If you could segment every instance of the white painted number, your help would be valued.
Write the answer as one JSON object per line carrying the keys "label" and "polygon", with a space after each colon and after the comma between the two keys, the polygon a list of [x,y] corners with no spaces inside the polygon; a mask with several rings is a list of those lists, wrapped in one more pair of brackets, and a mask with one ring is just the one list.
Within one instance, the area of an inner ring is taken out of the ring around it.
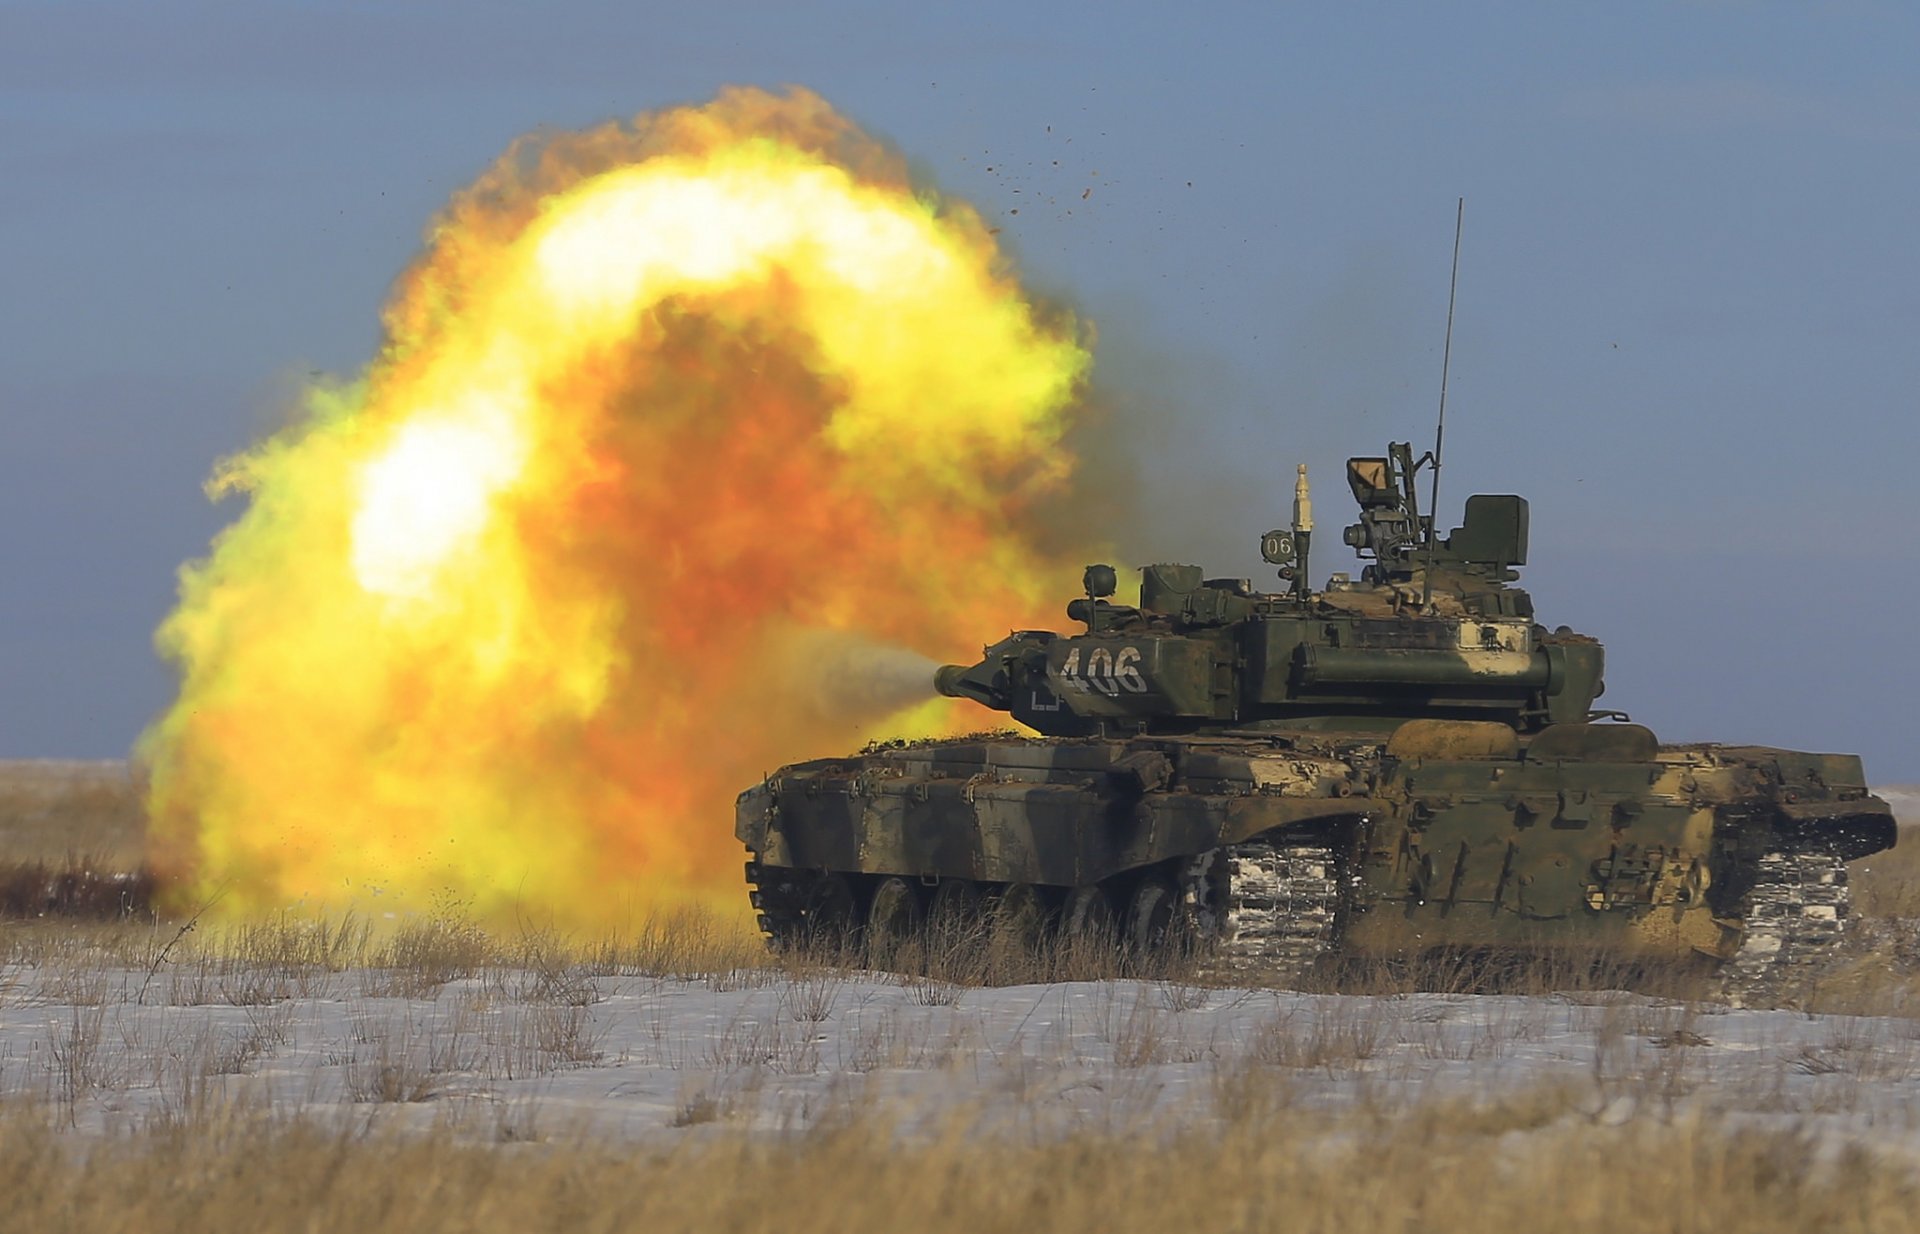
{"label": "white painted number", "polygon": [[1136,694],[1148,693],[1149,686],[1139,667],[1142,657],[1142,651],[1136,646],[1123,646],[1116,652],[1106,647],[1097,647],[1088,652],[1083,669],[1081,648],[1073,646],[1059,671],[1065,686],[1081,692],[1097,691],[1108,696],[1115,696],[1123,691]]}

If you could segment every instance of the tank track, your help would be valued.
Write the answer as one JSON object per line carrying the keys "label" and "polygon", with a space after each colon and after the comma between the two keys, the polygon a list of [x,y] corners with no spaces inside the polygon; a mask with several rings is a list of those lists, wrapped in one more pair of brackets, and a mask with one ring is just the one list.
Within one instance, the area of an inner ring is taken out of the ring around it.
{"label": "tank track", "polygon": [[1759,857],[1756,880],[1745,900],[1745,937],[1739,951],[1719,969],[1718,990],[1733,1007],[1773,1007],[1803,999],[1810,987],[1837,961],[1851,922],[1851,895],[1845,863],[1835,854],[1815,851],[1790,852],[1772,851]]}
{"label": "tank track", "polygon": [[1196,858],[1189,880],[1196,919],[1215,940],[1199,956],[1199,972],[1203,978],[1239,983],[1250,979],[1283,986],[1299,986],[1319,971],[1336,946],[1344,888],[1339,859],[1333,847],[1323,843],[1279,844],[1252,842],[1219,849]]}
{"label": "tank track", "polygon": [[787,871],[765,869],[756,859],[745,862],[745,874],[750,903],[757,912],[757,923],[773,948],[782,949],[805,939],[807,924],[805,911],[808,900],[807,888]]}
{"label": "tank track", "polygon": [[[1345,885],[1336,851],[1328,844],[1254,842],[1212,850],[1193,859],[1183,880],[1189,905],[1203,942],[1196,955],[1197,975],[1206,980],[1291,986],[1306,983],[1318,972],[1335,948]],[[769,868],[751,860],[745,863],[746,882],[761,931],[776,951],[807,941],[809,886],[792,872]]]}

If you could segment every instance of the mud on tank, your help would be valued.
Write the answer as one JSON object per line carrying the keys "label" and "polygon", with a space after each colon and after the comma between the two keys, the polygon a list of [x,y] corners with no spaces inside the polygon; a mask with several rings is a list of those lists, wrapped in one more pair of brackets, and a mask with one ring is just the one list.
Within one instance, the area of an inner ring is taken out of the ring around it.
{"label": "mud on tank", "polygon": [[936,922],[963,926],[987,912],[1029,928],[1114,938],[1136,953],[1191,947],[1205,970],[1228,979],[1294,984],[1332,958],[1405,958],[1441,949],[1712,965],[1733,1002],[1774,1000],[1817,973],[1850,924],[1846,862],[1891,847],[1896,831],[1888,804],[1869,793],[1858,757],[1731,745],[1665,745],[1621,713],[1599,710],[1605,652],[1594,638],[1536,622],[1532,598],[1515,584],[1528,552],[1528,502],[1513,494],[1469,497],[1461,525],[1442,537],[1416,503],[1415,476],[1431,460],[1396,442],[1384,456],[1349,459],[1346,473],[1360,516],[1343,534],[1364,565],[1315,592],[1307,584],[1313,523],[1304,465],[1298,470],[1293,527],[1266,533],[1261,550],[1289,587],[1272,594],[1183,565],[1145,566],[1137,605],[1115,604],[1116,571],[1090,566],[1067,613],[1077,632],[1015,631],[972,664],[940,668],[935,688],[1008,715],[1035,733],[923,742],[786,766],[740,796],[735,819],[760,924],[775,946],[811,936],[889,946]]}

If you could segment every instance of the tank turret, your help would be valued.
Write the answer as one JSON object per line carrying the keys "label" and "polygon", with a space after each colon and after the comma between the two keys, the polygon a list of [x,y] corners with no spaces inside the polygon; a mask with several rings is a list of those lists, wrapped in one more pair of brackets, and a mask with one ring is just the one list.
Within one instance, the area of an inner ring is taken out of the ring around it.
{"label": "tank turret", "polygon": [[1137,606],[1112,603],[1116,573],[1109,565],[1090,566],[1067,616],[1085,627],[1079,632],[1020,631],[992,646],[972,666],[946,665],[935,674],[937,691],[995,707],[1046,736],[1169,734],[1302,726],[1351,731],[1385,730],[1418,718],[1495,721],[1522,732],[1595,718],[1592,705],[1602,690],[1603,647],[1592,638],[1535,624],[1531,597],[1513,584],[1527,555],[1528,505],[1513,494],[1469,497],[1461,526],[1442,538],[1419,510],[1413,481],[1419,466],[1407,444],[1394,443],[1385,456],[1350,458],[1346,476],[1361,513],[1342,538],[1365,563],[1357,581],[1339,573],[1319,592],[1307,585],[1313,516],[1304,465],[1296,479],[1293,526],[1261,537],[1262,554],[1291,589],[1272,593],[1257,591],[1244,579],[1208,579],[1197,565],[1159,564],[1143,567]]}

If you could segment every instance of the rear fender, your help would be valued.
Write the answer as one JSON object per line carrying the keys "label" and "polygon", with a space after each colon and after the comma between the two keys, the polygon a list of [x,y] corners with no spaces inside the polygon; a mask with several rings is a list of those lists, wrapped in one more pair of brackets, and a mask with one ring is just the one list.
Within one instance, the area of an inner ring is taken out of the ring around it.
{"label": "rear fender", "polygon": [[1789,802],[1780,805],[1776,828],[1785,848],[1829,850],[1849,862],[1895,847],[1897,840],[1897,825],[1890,806],[1881,798],[1869,796],[1863,799],[1848,801]]}

